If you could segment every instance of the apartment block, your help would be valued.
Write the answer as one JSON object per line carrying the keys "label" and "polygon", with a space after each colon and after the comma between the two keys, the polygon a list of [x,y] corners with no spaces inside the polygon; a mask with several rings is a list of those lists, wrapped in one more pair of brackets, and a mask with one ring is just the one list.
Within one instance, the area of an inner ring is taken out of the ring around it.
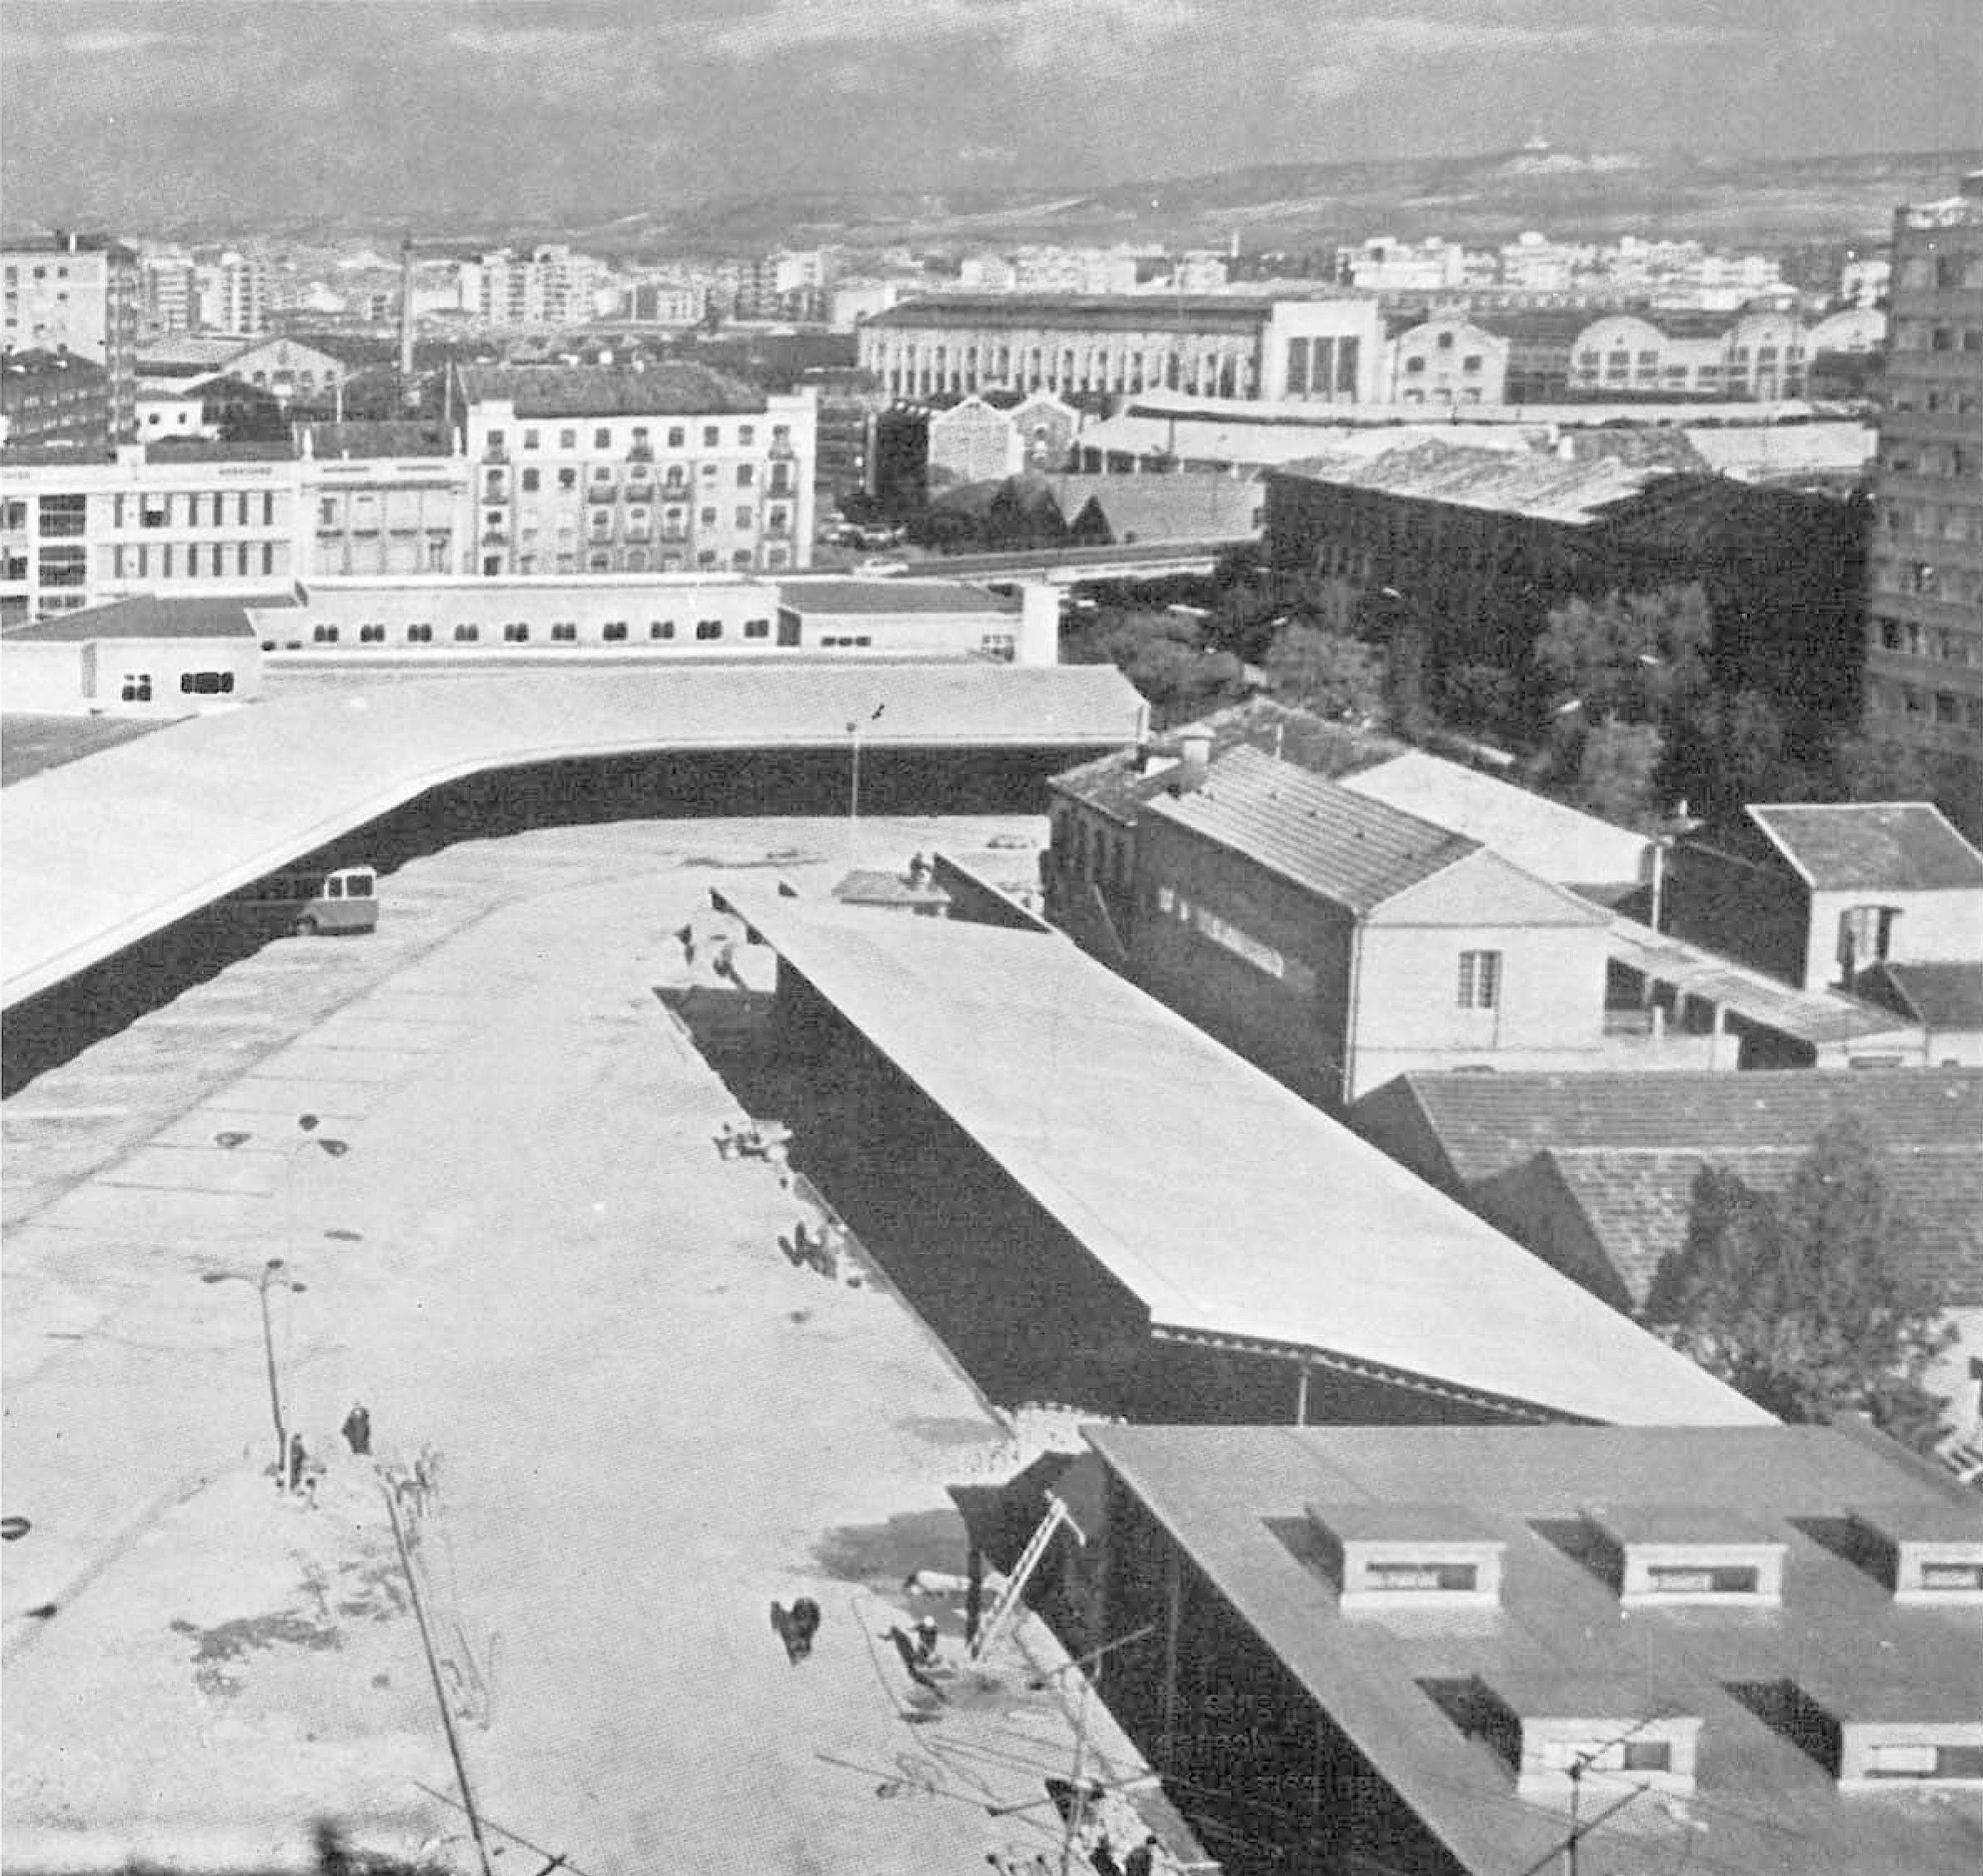
{"label": "apartment block", "polygon": [[35,349],[74,353],[103,366],[109,380],[109,428],[103,442],[127,440],[135,434],[135,358],[140,290],[138,257],[133,250],[105,235],[62,232],[15,242],[0,250],[0,275],[4,276],[4,316],[0,320],[0,347],[8,350]]}
{"label": "apartment block", "polygon": [[1895,219],[1886,407],[1880,416],[1875,523],[1869,543],[1865,725],[1869,733],[1950,762],[1967,781],[1970,799],[1983,799],[1983,171],[1965,177],[1960,194],[1936,203],[1901,208]]}

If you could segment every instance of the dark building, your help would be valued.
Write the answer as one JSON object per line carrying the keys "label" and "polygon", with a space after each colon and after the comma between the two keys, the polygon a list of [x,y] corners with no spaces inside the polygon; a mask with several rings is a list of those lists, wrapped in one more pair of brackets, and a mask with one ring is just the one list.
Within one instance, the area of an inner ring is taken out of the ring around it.
{"label": "dark building", "polygon": [[1351,464],[1320,461],[1269,474],[1267,480],[1266,553],[1277,574],[1335,576],[1387,599],[1421,653],[1427,692],[1436,708],[1446,678],[1469,663],[1523,673],[1549,611],[1568,602],[1698,583],[1713,612],[1712,668],[1725,689],[1757,688],[1787,714],[1795,734],[1851,718],[1859,706],[1864,510],[1862,502],[1604,458],[1579,461],[1431,442]]}
{"label": "dark building", "polygon": [[1885,408],[1880,423],[1875,524],[1869,549],[1866,728],[1955,768],[1965,822],[1983,828],[1983,171],[1965,179],[1960,195],[1941,202],[1900,209],[1895,217]]}
{"label": "dark building", "polygon": [[0,361],[0,408],[8,445],[69,445],[100,452],[109,429],[111,406],[108,375],[102,366],[66,350],[50,351],[37,348],[7,353]]}
{"label": "dark building", "polygon": [[1590,1876],[1703,1870],[1756,1876],[1953,1876],[1974,1870],[1983,1816],[1983,1505],[1876,1435],[1832,1428],[1113,1427],[1087,1432],[1106,1470],[1099,1622],[1071,1647],[1142,1637],[1101,1657],[1106,1700],[1232,1876],[1514,1876],[1572,1868]]}

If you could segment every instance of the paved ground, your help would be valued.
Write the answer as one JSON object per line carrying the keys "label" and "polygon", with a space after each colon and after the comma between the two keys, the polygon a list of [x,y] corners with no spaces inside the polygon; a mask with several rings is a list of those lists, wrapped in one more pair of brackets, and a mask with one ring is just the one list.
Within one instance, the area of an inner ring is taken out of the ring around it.
{"label": "paved ground", "polygon": [[[6,1104],[5,1510],[34,1524],[5,1554],[4,1795],[10,1867],[93,1829],[121,1846],[278,1846],[327,1811],[381,1843],[466,1854],[434,1699],[376,1475],[335,1437],[352,1399],[369,1403],[381,1458],[441,1455],[441,1491],[413,1528],[417,1572],[478,1799],[489,1817],[596,1876],[623,1870],[983,1871],[988,1853],[1057,1852],[1041,1781],[1072,1763],[1072,1724],[1059,1693],[1027,1691],[1019,1654],[927,1716],[880,1631],[910,1611],[898,1584],[911,1566],[962,1567],[944,1485],[992,1466],[1000,1432],[966,1380],[884,1284],[854,1288],[793,1268],[775,1248],[794,1203],[764,1162],[719,1160],[710,1136],[738,1110],[663,1012],[653,990],[686,975],[673,933],[725,868],[783,854],[787,869],[822,882],[845,863],[842,825],[729,822],[570,830],[457,847],[395,875],[374,937],[280,942],[33,1084]],[[272,1254],[307,1288],[268,1293],[290,1420],[329,1465],[314,1509],[277,1495],[255,1277]],[[1007,823],[864,825],[864,859],[976,844]],[[769,1602],[804,1593],[825,1611],[814,1658],[790,1666],[769,1628]],[[1131,1764],[1105,1723],[1090,1739],[1107,1772]]]}

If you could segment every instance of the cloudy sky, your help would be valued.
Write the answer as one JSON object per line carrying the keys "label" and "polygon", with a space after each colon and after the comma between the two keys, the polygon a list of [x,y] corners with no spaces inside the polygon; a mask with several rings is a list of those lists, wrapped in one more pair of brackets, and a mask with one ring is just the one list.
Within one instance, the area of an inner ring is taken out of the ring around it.
{"label": "cloudy sky", "polygon": [[134,227],[218,210],[275,214],[418,209],[537,214],[570,204],[644,208],[713,194],[902,184],[935,190],[976,183],[1071,187],[1263,162],[1476,152],[1516,144],[1537,124],[1560,146],[1765,153],[1937,149],[1983,145],[1983,0],[0,0],[0,175],[8,224],[73,215]]}

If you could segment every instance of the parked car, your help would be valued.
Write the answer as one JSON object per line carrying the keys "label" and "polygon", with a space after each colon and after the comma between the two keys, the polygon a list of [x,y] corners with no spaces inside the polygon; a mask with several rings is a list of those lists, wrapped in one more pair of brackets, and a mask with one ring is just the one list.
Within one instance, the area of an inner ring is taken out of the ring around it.
{"label": "parked car", "polygon": [[910,570],[908,563],[901,560],[880,557],[870,557],[855,563],[850,571],[857,577],[886,577],[906,574]]}

